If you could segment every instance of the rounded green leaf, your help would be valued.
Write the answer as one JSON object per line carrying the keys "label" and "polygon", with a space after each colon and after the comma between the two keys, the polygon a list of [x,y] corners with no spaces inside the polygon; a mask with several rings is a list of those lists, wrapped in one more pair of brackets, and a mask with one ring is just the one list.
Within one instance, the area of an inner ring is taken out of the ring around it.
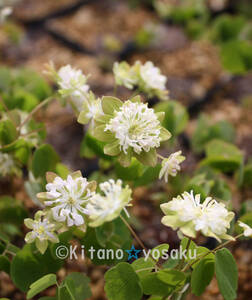
{"label": "rounded green leaf", "polygon": [[105,291],[107,296],[109,300],[140,300],[142,296],[142,289],[139,280],[139,278],[130,264],[126,263],[120,263],[109,270],[105,275]]}
{"label": "rounded green leaf", "polygon": [[236,291],[237,291],[238,281],[238,272],[236,263],[232,255],[228,249],[224,248],[217,251],[215,257],[215,264],[216,276],[218,284],[220,291],[223,296],[225,300],[233,300],[237,298]]}
{"label": "rounded green leaf", "polygon": [[211,281],[214,275],[214,269],[215,271],[214,265],[214,261],[212,260],[206,259],[202,259],[193,270],[191,278],[191,283],[192,293],[196,295],[196,296],[200,296],[205,290]]}
{"label": "rounded green leaf", "polygon": [[46,172],[50,171],[54,171],[59,160],[59,158],[57,154],[51,145],[45,144],[44,144],[37,149],[34,154],[32,162],[32,171],[35,177],[44,176]]}

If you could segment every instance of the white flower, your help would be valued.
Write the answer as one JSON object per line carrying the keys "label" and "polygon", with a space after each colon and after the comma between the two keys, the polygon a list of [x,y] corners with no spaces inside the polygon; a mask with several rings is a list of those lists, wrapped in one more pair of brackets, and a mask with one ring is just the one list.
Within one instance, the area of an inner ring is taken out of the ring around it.
{"label": "white flower", "polygon": [[161,222],[165,225],[171,227],[175,230],[179,229],[183,234],[195,238],[196,236],[196,232],[200,231],[206,236],[215,237],[219,242],[221,238],[226,239],[234,239],[226,233],[228,228],[230,228],[230,223],[234,216],[234,212],[230,212],[226,209],[224,204],[218,202],[210,197],[207,197],[201,205],[200,200],[200,196],[198,193],[195,197],[192,190],[191,193],[186,192],[176,198],[174,198],[169,202],[161,205],[162,211],[167,215],[163,217]]}
{"label": "white flower", "polygon": [[35,218],[34,220],[30,219],[25,219],[24,222],[27,228],[32,229],[32,231],[28,233],[25,237],[25,241],[28,243],[32,243],[34,240],[36,243],[36,245],[38,249],[39,249],[41,253],[44,253],[47,248],[48,244],[48,240],[54,243],[60,242],[59,241],[59,240],[56,234],[55,235],[56,225],[50,222],[42,211],[40,211],[35,214]]}
{"label": "white flower", "polygon": [[89,226],[95,227],[99,226],[105,222],[109,222],[118,217],[123,209],[126,210],[125,206],[128,206],[131,199],[131,191],[127,185],[124,189],[122,186],[122,181],[117,179],[116,183],[113,179],[112,179],[99,185],[100,188],[104,195],[96,194],[92,197],[90,202],[87,204],[87,208],[90,220]]}
{"label": "white flower", "polygon": [[227,231],[230,227],[230,223],[234,216],[234,213],[228,211],[223,203],[219,203],[214,199],[207,197],[201,206],[201,212],[202,212],[200,217],[194,220],[195,225],[195,229],[202,232],[206,236],[210,236],[215,238],[220,241],[220,238],[226,238],[231,239],[231,237],[226,234]]}
{"label": "white flower", "polygon": [[87,80],[88,77],[83,74],[81,70],[72,68],[69,64],[60,68],[56,75],[58,85],[60,86],[59,93],[64,97],[70,97],[71,99],[71,103],[74,109],[78,112],[80,112],[82,108],[84,102],[87,101],[88,93],[89,89],[89,85],[86,84]]}
{"label": "white flower", "polygon": [[0,176],[4,176],[3,177],[13,173],[15,173],[15,163],[11,155],[10,155],[6,153],[1,153],[0,151]]}
{"label": "white flower", "polygon": [[106,126],[105,131],[110,131],[115,134],[115,138],[118,139],[121,149],[123,149],[124,153],[127,154],[128,148],[132,147],[135,152],[139,154],[143,151],[148,152],[152,148],[156,148],[160,146],[161,137],[160,136],[161,130],[161,126],[157,116],[152,108],[148,108],[147,104],[140,103],[127,101],[120,107],[120,110],[116,112],[115,117],[109,120],[111,121]]}
{"label": "white flower", "polygon": [[154,66],[152,62],[148,61],[145,64],[140,66],[140,74],[142,80],[143,80],[146,89],[151,89],[164,90],[166,89],[165,85],[167,80],[166,76],[162,75],[160,70],[159,68]]}
{"label": "white flower", "polygon": [[94,127],[94,119],[100,115],[103,115],[101,100],[100,98],[96,99],[94,94],[91,92],[90,92],[86,102],[84,102],[82,106],[81,111],[78,118],[78,122],[82,124],[87,124],[91,119],[91,127]]}
{"label": "white flower", "polygon": [[65,66],[61,67],[58,72],[58,82],[57,82],[60,88],[59,92],[64,96],[68,96],[81,97],[84,93],[84,95],[88,92],[89,88],[90,87],[86,84],[87,78],[82,72],[81,70],[72,68],[69,64]]}
{"label": "white flower", "polygon": [[168,182],[168,175],[170,175],[174,177],[176,176],[178,171],[180,171],[180,163],[184,161],[185,159],[185,157],[181,155],[182,151],[178,151],[170,155],[167,159],[163,159],[162,163],[162,167],[159,174],[159,179],[161,179],[164,175],[165,181],[166,182]]}
{"label": "white flower", "polygon": [[245,237],[252,237],[252,228],[248,225],[240,221],[238,223],[240,227],[241,227],[245,230],[244,231],[243,233]]}
{"label": "white flower", "polygon": [[93,182],[89,183],[86,178],[83,178],[79,172],[76,172],[68,176],[66,181],[59,177],[55,177],[52,182],[48,183],[46,186],[47,193],[40,193],[36,196],[39,198],[44,199],[44,204],[51,209],[53,217],[57,222],[66,222],[68,227],[75,226],[73,225],[80,226],[85,224],[84,215],[88,213],[88,211],[85,207],[88,202],[94,194],[94,191],[96,186]]}
{"label": "white flower", "polygon": [[116,84],[118,85],[122,85],[128,88],[129,89],[133,89],[133,87],[137,84],[138,80],[137,75],[133,68],[129,66],[130,65],[126,62],[120,62],[122,63],[115,62],[113,67],[113,71],[115,78]]}
{"label": "white flower", "polygon": [[5,22],[6,18],[10,15],[12,14],[13,9],[10,7],[7,6],[1,9],[0,10],[0,24],[4,22]]}

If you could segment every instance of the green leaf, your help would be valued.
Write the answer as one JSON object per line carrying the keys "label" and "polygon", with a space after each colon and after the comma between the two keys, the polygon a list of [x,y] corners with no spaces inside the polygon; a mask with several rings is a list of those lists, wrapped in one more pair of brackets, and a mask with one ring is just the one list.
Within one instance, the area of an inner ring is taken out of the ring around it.
{"label": "green leaf", "polygon": [[220,43],[229,41],[233,41],[237,40],[239,34],[246,23],[246,19],[242,16],[237,16],[225,15],[225,14],[216,19],[211,30],[212,30],[211,35],[212,40],[213,40]]}
{"label": "green leaf", "polygon": [[117,162],[115,166],[115,169],[117,177],[123,180],[127,180],[132,181],[137,179],[142,178],[142,174],[144,169],[143,165],[135,158],[132,158],[132,160],[130,166],[125,168],[125,167],[122,166]]}
{"label": "green leaf", "polygon": [[252,187],[252,163],[248,163],[250,164],[245,165],[244,170],[243,181],[242,185],[245,187]]}
{"label": "green leaf", "polygon": [[134,153],[134,156],[143,164],[148,166],[155,167],[157,163],[157,154],[155,149],[152,149],[147,152],[143,151],[139,154]]}
{"label": "green leaf", "polygon": [[147,295],[167,296],[171,294],[173,290],[173,287],[169,286],[161,280],[158,277],[157,273],[151,273],[146,275],[141,278],[141,282],[143,289],[143,293]]}
{"label": "green leaf", "polygon": [[46,274],[53,273],[57,272],[62,265],[63,261],[54,258],[48,248],[44,255],[40,254],[37,250],[33,244],[26,244],[23,249],[19,251],[12,261],[11,266],[11,278],[13,282],[21,291],[26,292],[31,284]]}
{"label": "green leaf", "polygon": [[179,285],[183,284],[186,278],[184,273],[180,271],[171,269],[167,269],[159,271],[157,275],[160,280],[170,286],[172,286],[176,287]]}
{"label": "green leaf", "polygon": [[112,160],[112,157],[108,155],[104,154],[104,150],[103,150],[106,143],[99,141],[88,133],[87,133],[82,141],[80,151],[80,156],[83,157],[90,158],[94,158],[97,156],[104,159],[108,160]]}
{"label": "green leaf", "polygon": [[214,139],[219,139],[228,142],[234,142],[235,136],[235,131],[231,123],[230,123],[226,121],[220,121],[216,123],[212,124],[211,120],[209,116],[205,114],[201,114],[199,118],[198,119],[196,129],[193,134],[192,139],[192,144],[193,150],[197,153],[199,153],[203,151],[206,144],[209,142]]}
{"label": "green leaf", "polygon": [[203,173],[195,176],[190,179],[186,186],[186,191],[190,192],[192,189],[194,192],[194,194],[201,194],[202,197],[205,198],[210,194],[210,192],[214,185],[214,182],[215,181],[206,179],[206,175],[207,174]]}
{"label": "green leaf", "polygon": [[68,167],[65,165],[61,163],[57,163],[55,169],[55,173],[61,177],[61,178],[66,179],[69,174],[71,173]]}
{"label": "green leaf", "polygon": [[192,271],[191,282],[192,293],[196,295],[196,296],[200,296],[205,290],[211,281],[214,275],[214,269],[215,271],[214,265],[214,261],[212,260],[206,259],[202,259]]}
{"label": "green leaf", "polygon": [[39,293],[43,291],[49,287],[53,285],[56,285],[57,283],[56,275],[54,274],[49,274],[44,276],[30,285],[30,289],[27,294],[27,299],[31,299],[32,298]]}
{"label": "green leaf", "polygon": [[8,103],[8,107],[11,109],[13,109],[17,108],[23,111],[30,112],[39,104],[39,101],[35,95],[29,92],[21,87],[16,87],[13,92],[13,94],[12,101]]}
{"label": "green leaf", "polygon": [[139,277],[142,278],[140,277],[144,276],[152,271],[155,265],[153,260],[149,259],[150,258],[146,259],[142,257],[134,261],[131,265],[136,272]]}
{"label": "green leaf", "polygon": [[89,285],[90,280],[85,274],[81,273],[74,272],[67,276],[63,283],[63,284],[66,288],[66,289],[69,294],[69,299],[74,300],[83,300],[87,299],[91,297],[91,291]]}
{"label": "green leaf", "polygon": [[8,196],[3,196],[1,197],[0,198],[0,223],[9,223],[16,224],[18,225],[23,224],[23,220],[28,216],[27,212],[20,202],[13,198]]}
{"label": "green leaf", "polygon": [[95,228],[96,236],[98,242],[104,247],[106,247],[106,244],[110,239],[114,233],[114,226],[113,222],[107,222],[100,226]]}
{"label": "green leaf", "polygon": [[37,73],[32,70],[26,69],[21,68],[18,72],[15,69],[15,85],[24,88],[25,90],[33,95],[40,101],[44,100],[52,94],[52,90],[50,86],[44,78],[42,77]]}
{"label": "green leaf", "polygon": [[40,300],[58,300],[54,297],[42,297],[40,298],[38,299]]}
{"label": "green leaf", "polygon": [[120,263],[108,271],[107,271],[105,275],[105,291],[107,296],[109,300],[140,300],[142,296],[142,289],[139,280],[139,278],[130,264],[126,263]]}
{"label": "green leaf", "polygon": [[221,48],[221,58],[223,66],[229,71],[234,74],[240,75],[245,73],[252,68],[252,46],[249,42],[245,41],[233,40],[235,41],[230,41],[223,44]]}
{"label": "green leaf", "polygon": [[152,257],[157,261],[165,254],[163,253],[167,253],[169,248],[169,245],[167,244],[161,244],[157,246],[151,250]]}
{"label": "green leaf", "polygon": [[165,116],[162,122],[162,124],[167,130],[171,132],[172,136],[176,136],[182,132],[185,128],[187,124],[189,117],[185,107],[178,102],[176,101],[169,100],[169,102],[164,102],[158,103],[155,107],[155,111],[158,112],[165,112]]}
{"label": "green leaf", "polygon": [[234,145],[220,140],[213,140],[207,144],[206,149],[206,154],[207,158],[202,161],[201,164],[204,165],[209,165],[224,172],[228,172],[236,170],[240,167],[243,162],[243,155],[241,151]]}
{"label": "green leaf", "polygon": [[[92,246],[96,250],[92,258],[92,262],[97,265],[112,265],[119,262],[126,261],[128,258],[127,252],[123,251],[123,256],[121,259],[117,259],[116,252],[119,249],[129,249],[132,243],[131,235],[128,229],[121,219],[118,218],[111,222],[113,225],[113,234],[108,227],[106,232],[109,233],[107,237],[101,237],[101,232],[99,232],[97,236],[97,230],[88,226],[87,231],[82,241],[82,244],[85,245],[85,249],[90,249]],[[103,258],[103,251],[107,249],[113,249],[115,254],[113,258],[110,254],[109,256]],[[92,254],[86,250],[86,254],[89,258]]]}
{"label": "green leaf", "polygon": [[237,294],[236,294],[238,283],[238,272],[236,263],[232,255],[228,249],[224,248],[217,251],[215,257],[215,264],[216,276],[218,284],[220,291],[223,296],[225,300],[233,300],[237,298]]}
{"label": "green leaf", "polygon": [[5,145],[7,145],[11,143],[17,139],[18,134],[15,125],[11,122],[13,121],[7,120],[5,120],[0,122],[0,144]]}
{"label": "green leaf", "polygon": [[44,144],[37,149],[34,154],[32,162],[32,171],[35,177],[44,176],[46,172],[50,171],[54,171],[59,160],[59,158],[57,154],[51,145],[45,144]]}
{"label": "green leaf", "polygon": [[151,183],[157,179],[158,179],[159,173],[162,165],[158,164],[153,168],[154,167],[149,167],[145,166],[143,170],[143,172],[140,178],[136,180],[135,181],[134,183],[135,187],[140,186],[146,185],[150,183]]}
{"label": "green leaf", "polygon": [[5,256],[4,255],[0,255],[0,272],[3,271],[7,273],[8,275],[10,271],[10,263],[9,259]]}

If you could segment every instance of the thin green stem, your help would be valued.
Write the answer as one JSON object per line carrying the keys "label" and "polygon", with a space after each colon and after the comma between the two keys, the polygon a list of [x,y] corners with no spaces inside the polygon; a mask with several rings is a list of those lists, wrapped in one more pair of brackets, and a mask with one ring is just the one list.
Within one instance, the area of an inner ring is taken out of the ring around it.
{"label": "thin green stem", "polygon": [[115,98],[117,94],[117,89],[118,87],[116,83],[115,82],[113,94]]}
{"label": "thin green stem", "polygon": [[242,234],[237,235],[234,240],[227,241],[224,243],[218,246],[212,250],[210,250],[200,257],[194,261],[190,264],[190,263],[185,266],[182,270],[184,272],[186,271],[196,263],[200,261],[208,255],[212,253],[214,253],[218,250],[230,244],[231,243],[237,241],[235,240],[242,236],[243,236],[243,232]]}
{"label": "thin green stem", "polygon": [[157,157],[158,157],[162,160],[164,160],[166,158],[161,155],[157,153]]}
{"label": "thin green stem", "polygon": [[[121,219],[130,231],[133,236],[141,247],[145,250],[145,253],[148,253],[148,250],[143,243],[136,233],[130,225],[125,219],[124,217],[120,215],[120,217]],[[150,253],[150,257],[153,261],[157,267],[161,268],[161,267],[157,261],[153,258],[151,254]]]}
{"label": "thin green stem", "polygon": [[[185,261],[185,257],[183,255],[183,257],[179,264],[177,268],[180,270],[182,269]],[[189,237],[186,245],[186,250],[185,248],[186,251],[186,255],[190,246],[191,240]]]}
{"label": "thin green stem", "polygon": [[50,101],[54,99],[54,96],[50,96],[52,97],[49,97],[43,101],[32,110],[23,122],[19,125],[18,130],[19,128],[19,132],[20,130],[32,117],[32,116],[44,106],[50,102]]}

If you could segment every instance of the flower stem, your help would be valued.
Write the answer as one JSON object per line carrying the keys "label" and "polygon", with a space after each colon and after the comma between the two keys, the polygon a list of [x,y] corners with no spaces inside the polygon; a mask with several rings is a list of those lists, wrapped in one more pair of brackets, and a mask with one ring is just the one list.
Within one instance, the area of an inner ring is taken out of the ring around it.
{"label": "flower stem", "polygon": [[50,96],[52,97],[49,97],[44,100],[31,111],[24,121],[20,124],[18,128],[19,130],[19,132],[21,128],[30,120],[32,116],[44,106],[52,100],[54,99],[54,96]]}
{"label": "flower stem", "polygon": [[117,84],[114,85],[114,89],[113,94],[115,98],[117,94]]}
{"label": "flower stem", "polygon": [[[123,216],[120,215],[120,217],[121,219],[130,231],[131,233],[138,243],[142,248],[143,249],[144,249],[147,254],[148,252],[148,250],[143,243],[136,233],[130,225]],[[159,263],[153,258],[151,254],[150,253],[150,258],[152,259],[156,266],[159,266],[157,267],[161,268],[161,264],[160,266]]]}
{"label": "flower stem", "polygon": [[161,155],[157,153],[157,157],[158,157],[162,160],[164,160],[166,158]]}
{"label": "flower stem", "polygon": [[212,250],[210,250],[207,252],[202,256],[194,261],[190,264],[188,264],[181,270],[184,272],[186,271],[193,265],[197,262],[201,261],[204,258],[211,253],[215,253],[218,250],[224,247],[233,242],[240,237],[243,236],[243,233],[238,235],[235,238],[235,240],[231,240],[227,241],[224,243],[218,246]]}
{"label": "flower stem", "polygon": [[[183,257],[179,264],[177,268],[180,270],[184,267],[183,266],[185,260],[184,255]],[[191,240],[189,237],[186,245],[186,255],[190,246]]]}

